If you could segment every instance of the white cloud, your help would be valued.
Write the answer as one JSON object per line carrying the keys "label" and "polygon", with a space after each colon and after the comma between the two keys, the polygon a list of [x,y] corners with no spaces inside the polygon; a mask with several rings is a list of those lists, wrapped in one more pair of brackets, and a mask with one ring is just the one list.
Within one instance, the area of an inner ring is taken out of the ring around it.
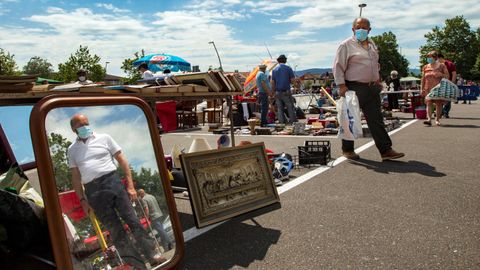
{"label": "white cloud", "polygon": [[122,9],[118,8],[111,4],[103,3],[97,3],[94,5],[100,8],[104,8],[111,11],[115,13],[123,13],[131,11],[127,9]]}
{"label": "white cloud", "polygon": [[291,31],[283,35],[279,35],[273,37],[276,39],[279,40],[297,40],[300,38],[314,34],[316,33],[312,31],[303,31],[293,30],[295,31]]}

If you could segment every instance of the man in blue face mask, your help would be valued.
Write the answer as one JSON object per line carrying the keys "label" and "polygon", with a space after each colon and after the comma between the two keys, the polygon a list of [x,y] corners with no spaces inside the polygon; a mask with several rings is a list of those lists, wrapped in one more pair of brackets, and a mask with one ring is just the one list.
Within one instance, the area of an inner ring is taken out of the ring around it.
{"label": "man in blue face mask", "polygon": [[[134,186],[128,162],[119,145],[109,135],[93,133],[87,117],[81,114],[76,114],[71,118],[70,123],[73,132],[77,134],[78,138],[68,149],[68,161],[72,177],[72,185],[79,198],[82,207],[86,213],[93,210],[95,214],[110,233],[114,246],[128,263],[129,258],[141,258],[139,251],[154,264],[162,263],[167,260],[159,254],[155,253],[155,246],[152,238],[150,238],[138,219],[132,206],[131,200],[137,200],[137,193]],[[133,250],[124,227],[125,222],[134,236],[139,250]],[[115,158],[125,174],[127,188],[124,187],[118,174],[114,160]]]}
{"label": "man in blue face mask", "polygon": [[[378,150],[379,150],[382,160],[387,160],[396,159],[404,156],[404,154],[397,152],[392,149],[392,142],[385,128],[381,111],[381,106],[380,93],[382,89],[379,72],[379,56],[377,48],[373,42],[367,37],[371,29],[370,22],[367,18],[357,18],[353,21],[352,28],[353,36],[345,40],[339,45],[333,65],[333,70],[335,82],[339,87],[339,95],[344,97],[347,90],[355,91],[359,101],[359,105],[367,121],[368,126]],[[354,141],[342,140],[342,145],[343,155],[349,159],[358,159],[359,155],[354,150]]]}

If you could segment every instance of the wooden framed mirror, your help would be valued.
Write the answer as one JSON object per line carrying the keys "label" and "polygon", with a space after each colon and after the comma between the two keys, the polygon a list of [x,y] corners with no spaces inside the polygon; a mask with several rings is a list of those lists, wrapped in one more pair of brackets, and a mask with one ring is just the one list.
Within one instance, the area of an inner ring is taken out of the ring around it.
{"label": "wooden framed mirror", "polygon": [[[54,257],[57,269],[133,269],[174,269],[184,255],[184,240],[170,184],[161,143],[152,111],[146,102],[134,96],[99,95],[81,96],[55,95],[43,99],[34,106],[30,118],[30,129],[43,197]],[[94,132],[84,133],[86,127]]]}

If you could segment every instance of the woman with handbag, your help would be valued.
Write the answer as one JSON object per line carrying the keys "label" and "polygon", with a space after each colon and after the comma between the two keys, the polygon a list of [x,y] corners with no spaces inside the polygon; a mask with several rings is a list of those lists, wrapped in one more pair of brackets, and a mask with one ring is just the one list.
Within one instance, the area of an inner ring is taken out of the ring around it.
{"label": "woman with handbag", "polygon": [[436,118],[435,122],[438,127],[440,124],[440,119],[442,115],[442,109],[443,105],[446,101],[446,99],[439,97],[432,96],[430,93],[431,90],[441,82],[442,78],[448,78],[449,74],[446,66],[438,61],[438,53],[435,51],[430,51],[427,55],[427,63],[422,70],[421,95],[425,98],[425,102],[427,107],[427,121],[423,121],[426,126],[431,126],[431,120],[433,112],[433,103],[436,107]]}

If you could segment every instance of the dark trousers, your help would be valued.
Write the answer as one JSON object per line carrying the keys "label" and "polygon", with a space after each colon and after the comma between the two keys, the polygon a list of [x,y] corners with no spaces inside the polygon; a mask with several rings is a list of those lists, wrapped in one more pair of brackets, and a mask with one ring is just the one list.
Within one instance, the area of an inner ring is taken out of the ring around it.
{"label": "dark trousers", "polygon": [[162,222],[162,218],[158,218],[154,220],[151,220],[152,227],[156,230],[159,235],[160,236],[162,245],[164,249],[164,251],[168,251],[169,250],[172,243],[172,241],[165,230]]}
{"label": "dark trousers", "polygon": [[268,104],[268,95],[265,93],[262,92],[258,93],[258,100],[260,104],[261,116],[261,125],[262,127],[266,126],[267,122]]}
{"label": "dark trousers", "polygon": [[147,258],[151,258],[155,253],[155,246],[152,238],[148,236],[147,232],[140,223],[139,219],[136,215],[124,186],[122,184],[119,175],[114,171],[84,185],[86,196],[90,205],[93,209],[97,217],[100,221],[110,233],[113,242],[116,248],[119,252],[121,256],[134,256],[137,252],[131,250],[131,245],[124,227],[122,220],[126,223],[134,236],[140,250]]}
{"label": "dark trousers", "polygon": [[449,116],[449,113],[451,109],[451,101],[448,101],[443,107],[443,115],[445,116]]}
{"label": "dark trousers", "polygon": [[[385,129],[383,118],[381,111],[380,86],[376,85],[371,85],[359,84],[352,82],[347,82],[346,85],[349,90],[355,91],[358,98],[360,107],[366,119],[370,132],[381,155],[382,154],[391,149],[392,145],[391,139]],[[347,152],[354,151],[354,141],[342,140],[342,151]]]}
{"label": "dark trousers", "polygon": [[399,107],[398,101],[399,97],[400,94],[388,94],[387,96],[388,100],[388,104],[389,110],[396,109],[400,108]]}

